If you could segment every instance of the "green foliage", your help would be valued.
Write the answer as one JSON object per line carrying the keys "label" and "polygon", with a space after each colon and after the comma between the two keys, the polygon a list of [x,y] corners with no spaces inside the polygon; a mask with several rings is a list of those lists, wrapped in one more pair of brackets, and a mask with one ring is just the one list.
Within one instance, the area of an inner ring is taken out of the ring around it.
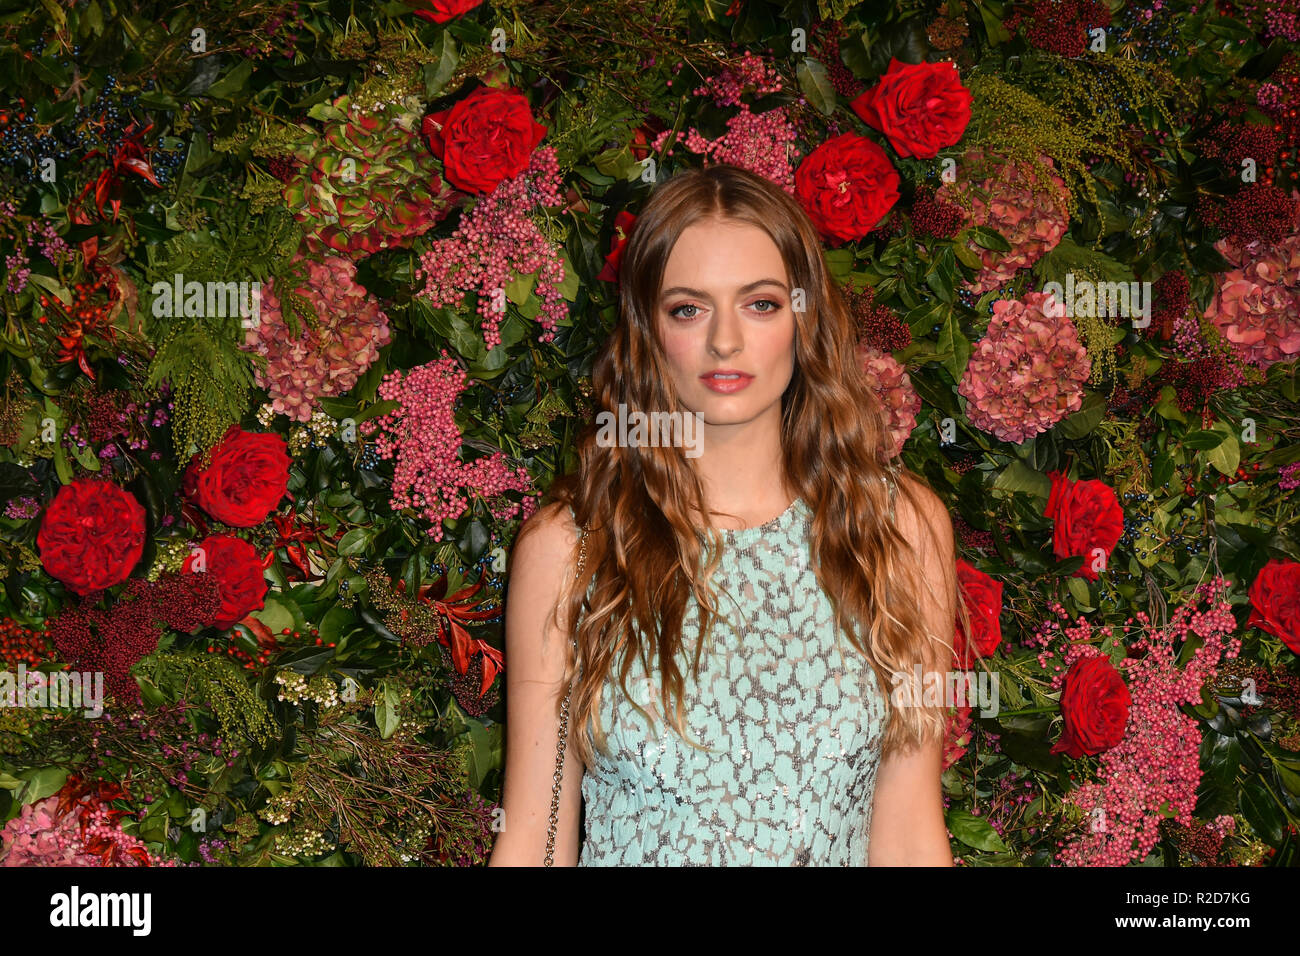
{"label": "green foliage", "polygon": [[144,660],[137,672],[138,676],[165,690],[169,699],[183,698],[204,705],[212,712],[219,724],[222,737],[230,741],[246,741],[260,748],[268,747],[278,732],[269,709],[236,667],[224,659],[213,656],[159,652]]}
{"label": "green foliage", "polygon": [[[1278,470],[1300,460],[1300,371],[1289,361],[1205,395],[1169,331],[1083,317],[1075,321],[1093,368],[1079,408],[1023,443],[1002,442],[972,426],[960,387],[996,302],[1072,278],[1121,283],[1186,275],[1189,316],[1203,316],[1230,264],[1207,214],[1242,195],[1241,171],[1223,157],[1239,125],[1273,126],[1263,85],[1277,85],[1296,45],[1270,35],[1263,7],[1231,13],[1178,1],[1143,19],[1117,8],[1101,49],[1067,57],[1036,47],[1033,4],[797,2],[496,0],[438,25],[396,1],[369,8],[301,0],[296,21],[274,25],[264,7],[230,2],[132,5],[93,0],[9,10],[0,62],[7,102],[0,193],[16,210],[0,228],[0,263],[25,250],[32,271],[22,292],[9,265],[0,284],[4,448],[0,450],[2,615],[39,629],[75,600],[45,569],[37,539],[43,506],[76,477],[94,474],[130,491],[145,509],[146,537],[135,578],[176,569],[205,534],[236,534],[253,546],[271,591],[232,629],[167,635],[134,666],[149,722],[171,728],[164,742],[112,725],[114,760],[91,762],[93,724],[74,716],[0,711],[0,823],[90,770],[157,795],[133,829],[154,852],[198,863],[221,836],[232,848],[220,862],[248,865],[479,865],[485,860],[502,785],[505,712],[500,675],[480,694],[484,662],[502,648],[508,553],[520,525],[474,495],[439,531],[391,498],[395,467],[361,425],[402,408],[379,392],[385,378],[450,354],[471,379],[454,411],[462,460],[502,452],[542,490],[575,465],[574,437],[593,412],[592,367],[618,317],[618,286],[598,279],[615,240],[616,216],[639,210],[658,184],[699,161],[679,136],[721,137],[739,111],[694,92],[753,50],[781,74],[781,90],[740,95],[755,115],[780,107],[799,134],[793,163],[838,131],[878,142],[900,177],[902,199],[877,231],[824,252],[834,282],[872,289],[873,325],[911,342],[893,351],[921,404],[901,455],[950,508],[959,556],[1001,585],[1000,648],[985,663],[999,679],[997,714],[977,714],[942,776],[954,853],[968,866],[1047,866],[1090,822],[1069,795],[1102,772],[1100,754],[1077,760],[1051,750],[1064,731],[1056,666],[1034,643],[1053,601],[1098,632],[1144,611],[1160,622],[1210,576],[1225,575],[1243,653],[1187,708],[1201,730],[1197,825],[1229,813],[1238,827],[1215,862],[1295,864],[1300,803],[1300,726],[1284,704],[1298,665],[1289,645],[1251,621],[1250,585],[1269,559],[1300,560],[1299,511]],[[480,196],[438,194],[438,221],[406,248],[385,242],[356,257],[357,280],[384,305],[392,338],[347,393],[322,399],[314,421],[288,421],[268,407],[239,316],[196,316],[154,305],[174,281],[271,283],[293,334],[320,321],[302,288],[308,229],[384,221],[375,202],[415,215],[374,182],[398,171],[428,190],[446,189],[420,120],[459,102],[479,84],[522,90],[561,166],[564,202],[525,211],[564,262],[567,315],[552,342],[538,341],[538,272],[505,277],[500,347],[487,350],[474,298],[436,309],[417,294],[421,256],[452,234]],[[981,176],[971,152],[1026,161],[1038,187],[1054,168],[1070,188],[1068,234],[1002,288],[974,297],[967,289],[984,253],[1013,253],[1009,238],[987,224],[927,235],[919,203],[951,158],[963,179]],[[292,459],[286,499],[257,527],[229,530],[181,499],[177,472],[234,424],[284,437]],[[973,99],[970,124],[934,158],[905,157],[848,107],[891,64],[954,62]],[[1096,582],[1077,575],[1087,557],[1057,553],[1058,522],[1045,515],[1055,471],[1115,490],[1124,531]],[[1202,863],[1196,830],[1178,825],[1164,806],[1160,842],[1140,866]],[[324,175],[333,204],[305,228],[287,195]],[[237,759],[205,753],[183,779],[174,747],[220,736],[238,747]],[[126,404],[142,407],[167,383],[174,408],[108,435]],[[26,243],[28,223],[53,223],[71,254],[54,262]],[[1297,174],[1293,149],[1258,164],[1281,187]],[[91,316],[63,316],[79,285],[98,279]],[[1199,333],[1211,355],[1231,361],[1231,347],[1207,319]],[[1264,702],[1250,704],[1230,682],[1275,682]],[[1090,637],[1096,650],[1121,668],[1130,644]],[[467,673],[454,665],[449,633],[471,642]],[[54,181],[35,174],[45,153],[61,149]],[[189,827],[196,809],[218,821],[209,832]],[[141,129],[137,155],[124,150],[129,122]],[[339,104],[359,107],[344,141]],[[183,720],[165,716],[179,699],[194,705]],[[1199,637],[1177,648],[1184,666]],[[95,599],[114,608],[119,586]]]}

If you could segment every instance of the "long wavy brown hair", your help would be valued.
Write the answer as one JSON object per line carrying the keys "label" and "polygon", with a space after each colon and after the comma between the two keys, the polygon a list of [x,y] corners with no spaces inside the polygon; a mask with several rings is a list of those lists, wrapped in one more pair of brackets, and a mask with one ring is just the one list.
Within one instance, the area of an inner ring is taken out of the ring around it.
{"label": "long wavy brown hair", "polygon": [[[619,265],[619,321],[593,368],[595,412],[681,410],[656,330],[656,311],[667,259],[686,227],[710,216],[750,224],[768,233],[783,257],[791,288],[804,290],[804,309],[795,311],[794,372],[781,401],[784,484],[802,497],[812,511],[810,559],[839,627],[875,670],[889,715],[883,753],[941,737],[944,711],[940,706],[894,707],[889,699],[893,673],[947,672],[954,634],[925,635],[920,602],[936,594],[912,548],[890,521],[890,484],[919,507],[899,461],[894,458],[886,414],[855,359],[855,334],[850,312],[824,261],[819,234],[800,205],[777,185],[738,166],[719,164],[680,173],[657,187],[634,222]],[[683,624],[688,598],[697,602],[701,635],[690,667],[696,676],[705,635],[717,617],[717,601],[707,582],[724,546],[719,531],[698,532],[691,514],[708,515],[702,484],[680,447],[601,447],[594,418],[577,438],[578,468],[553,482],[545,498],[571,507],[578,527],[587,529],[585,567],[580,578],[572,574],[551,618],[577,644],[565,670],[565,686],[577,675],[571,698],[571,725],[595,731],[573,735],[584,763],[591,764],[594,744],[607,753],[606,729],[600,726],[599,696],[612,674],[628,699],[627,675],[638,656],[650,675],[659,666],[661,713],[674,713],[674,730],[693,747],[684,730]],[[956,593],[956,571],[937,586]],[[971,633],[964,605],[957,601],[965,633]]]}

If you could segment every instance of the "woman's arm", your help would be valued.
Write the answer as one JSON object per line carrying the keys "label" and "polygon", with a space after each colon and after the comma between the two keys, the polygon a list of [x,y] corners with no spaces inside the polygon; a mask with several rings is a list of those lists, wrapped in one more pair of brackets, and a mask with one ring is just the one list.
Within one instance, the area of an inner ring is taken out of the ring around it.
{"label": "woman's arm", "polygon": [[[571,554],[578,535],[565,505],[549,505],[525,523],[511,555],[506,615],[505,664],[507,716],[502,805],[502,829],[497,835],[488,865],[543,865],[554,778],[558,730],[557,703],[564,693],[563,678],[568,637],[548,619],[569,576],[574,573]],[[572,724],[566,750],[553,861],[556,866],[577,864],[582,766],[572,742],[576,729]]]}
{"label": "woman's arm", "polygon": [[[869,838],[868,865],[951,866],[953,861],[942,805],[941,777],[943,745],[941,739],[906,752],[898,751],[882,759],[877,771]],[[924,505],[921,520],[906,496],[899,494],[897,504],[897,526],[921,558],[920,580],[932,584],[938,600],[930,599],[926,590],[922,589],[922,611],[927,631],[951,641],[956,617],[956,574],[952,523],[946,507],[932,491],[916,485],[917,496]],[[930,660],[925,669],[946,673],[949,649],[932,640],[926,652]]]}

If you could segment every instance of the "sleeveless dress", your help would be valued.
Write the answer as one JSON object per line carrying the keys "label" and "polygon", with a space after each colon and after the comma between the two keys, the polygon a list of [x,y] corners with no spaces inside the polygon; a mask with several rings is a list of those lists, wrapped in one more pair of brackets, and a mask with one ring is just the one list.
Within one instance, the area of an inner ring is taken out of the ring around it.
{"label": "sleeveless dress", "polygon": [[811,568],[808,549],[810,508],[798,497],[782,515],[752,529],[722,529],[726,549],[712,579],[720,610],[701,658],[699,681],[692,680],[690,665],[698,638],[698,609],[688,600],[679,665],[685,682],[685,727],[689,738],[711,750],[707,754],[689,746],[659,715],[657,666],[651,682],[638,659],[627,677],[632,699],[657,717],[653,729],[623,695],[616,677],[607,680],[599,700],[602,725],[608,733],[610,757],[598,752],[582,778],[584,834],[578,866],[866,865],[874,784],[885,726],[885,704],[874,670],[834,625],[832,609]]}

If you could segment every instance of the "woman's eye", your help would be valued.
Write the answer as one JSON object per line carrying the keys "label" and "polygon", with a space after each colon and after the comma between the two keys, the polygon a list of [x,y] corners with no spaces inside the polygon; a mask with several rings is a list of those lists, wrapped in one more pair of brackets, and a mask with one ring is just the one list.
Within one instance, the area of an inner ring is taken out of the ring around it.
{"label": "woman's eye", "polygon": [[[699,307],[692,304],[683,304],[669,311],[670,316],[683,320],[689,320],[697,317]],[[765,299],[756,301],[751,305],[761,314],[770,314],[779,311],[782,307],[780,302]],[[696,310],[695,313],[687,315],[679,314],[686,309]],[[768,308],[758,308],[764,305]]]}

